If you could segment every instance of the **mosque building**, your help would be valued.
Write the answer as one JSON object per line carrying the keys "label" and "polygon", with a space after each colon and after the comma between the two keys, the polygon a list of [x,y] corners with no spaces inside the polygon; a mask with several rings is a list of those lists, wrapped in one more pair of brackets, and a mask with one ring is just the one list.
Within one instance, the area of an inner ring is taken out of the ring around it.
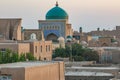
{"label": "mosque building", "polygon": [[[9,49],[13,51],[18,52],[18,54],[27,53],[27,52],[31,52],[37,60],[48,60],[48,61],[52,60],[52,52],[55,48],[60,47],[65,48],[65,40],[67,40],[67,37],[72,36],[73,33],[71,24],[67,22],[69,18],[67,12],[63,10],[63,9],[59,7],[58,2],[56,2],[56,6],[52,8],[52,9],[47,12],[46,16],[46,20],[39,20],[39,28],[37,29],[25,29],[21,26],[22,20],[21,18],[12,18],[0,19],[0,51],[6,51],[4,50]],[[58,41],[59,43],[54,44],[53,41]]]}
{"label": "mosque building", "polygon": [[71,24],[69,23],[68,22],[69,17],[66,11],[59,7],[58,3],[57,1],[55,6],[56,7],[54,7],[47,12],[46,16],[46,20],[41,20],[37,21],[39,22],[39,30],[40,28],[43,32],[45,40],[50,40],[54,41],[58,40],[59,37],[63,37],[65,40],[67,36],[72,36],[73,32]]}

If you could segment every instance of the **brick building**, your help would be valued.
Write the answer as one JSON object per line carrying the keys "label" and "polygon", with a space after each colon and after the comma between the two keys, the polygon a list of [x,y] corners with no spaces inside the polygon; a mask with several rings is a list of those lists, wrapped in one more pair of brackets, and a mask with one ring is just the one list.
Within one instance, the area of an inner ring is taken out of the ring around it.
{"label": "brick building", "polygon": [[50,41],[31,41],[27,40],[29,41],[25,40],[27,41],[0,41],[0,50],[2,51],[6,51],[4,50],[9,49],[15,52],[18,52],[18,54],[28,53],[29,52],[33,54],[34,56],[34,58],[35,56],[37,60],[48,60],[48,61],[52,60],[52,42]]}

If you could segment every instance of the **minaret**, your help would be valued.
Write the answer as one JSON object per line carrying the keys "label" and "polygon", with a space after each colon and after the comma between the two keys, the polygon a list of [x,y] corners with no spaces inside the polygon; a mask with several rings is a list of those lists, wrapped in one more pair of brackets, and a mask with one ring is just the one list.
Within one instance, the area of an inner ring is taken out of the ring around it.
{"label": "minaret", "polygon": [[79,33],[82,33],[82,27],[79,28]]}
{"label": "minaret", "polygon": [[100,31],[100,28],[98,26],[97,31]]}

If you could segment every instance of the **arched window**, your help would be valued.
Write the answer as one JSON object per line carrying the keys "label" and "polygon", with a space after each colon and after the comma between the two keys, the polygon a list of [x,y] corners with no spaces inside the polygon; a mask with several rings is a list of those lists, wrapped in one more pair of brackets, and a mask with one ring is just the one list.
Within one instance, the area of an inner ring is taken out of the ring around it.
{"label": "arched window", "polygon": [[54,31],[55,30],[55,26],[53,26]]}
{"label": "arched window", "polygon": [[44,30],[46,30],[46,26],[44,26]]}
{"label": "arched window", "polygon": [[50,44],[49,46],[49,52],[50,50]]}
{"label": "arched window", "polygon": [[51,30],[51,26],[49,26],[49,30]]}
{"label": "arched window", "polygon": [[57,30],[57,26],[55,26],[56,31]]}
{"label": "arched window", "polygon": [[58,27],[58,31],[60,29],[59,25]]}
{"label": "arched window", "polygon": [[46,53],[47,51],[47,44],[46,46]]}
{"label": "arched window", "polygon": [[41,46],[41,53],[42,51],[42,44]]}
{"label": "arched window", "polygon": [[47,30],[49,30],[49,26],[47,26]]}
{"label": "arched window", "polygon": [[36,34],[34,33],[33,32],[30,36],[31,41],[32,40],[36,40]]}

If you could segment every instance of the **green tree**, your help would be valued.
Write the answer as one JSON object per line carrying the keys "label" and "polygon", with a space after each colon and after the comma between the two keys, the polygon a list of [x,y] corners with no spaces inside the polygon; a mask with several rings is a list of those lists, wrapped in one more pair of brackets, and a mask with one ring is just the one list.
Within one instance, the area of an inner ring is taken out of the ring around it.
{"label": "green tree", "polygon": [[97,61],[98,63],[99,59],[99,56],[97,52],[90,49],[86,49],[83,55],[82,55],[86,61]]}
{"label": "green tree", "polygon": [[[59,48],[55,49],[55,51],[53,55],[53,58],[57,57],[61,57],[64,58],[65,56],[65,58],[69,57],[71,61],[72,60],[74,59],[75,61],[84,61],[82,60],[89,61],[98,61],[99,59],[98,53],[95,51],[94,51],[91,49],[84,47],[79,44],[75,44],[77,43],[70,45],[69,45],[64,48],[66,49],[62,48]],[[73,59],[71,59],[72,57]]]}
{"label": "green tree", "polygon": [[2,52],[0,50],[0,64],[2,64]]}
{"label": "green tree", "polygon": [[19,62],[20,61],[26,61],[26,58],[24,53],[22,54],[20,54]]}
{"label": "green tree", "polygon": [[72,55],[75,56],[81,56],[84,51],[84,50],[81,45],[75,43],[75,44],[72,45]]}
{"label": "green tree", "polygon": [[73,57],[74,61],[84,61],[84,57],[80,56],[75,56]]}
{"label": "green tree", "polygon": [[26,53],[26,59],[31,60],[36,60],[36,59],[33,55],[32,53]]}
{"label": "green tree", "polygon": [[12,53],[11,60],[11,62],[19,62],[19,57],[18,53],[14,53],[16,52]]}
{"label": "green tree", "polygon": [[11,53],[12,55],[11,50],[8,49],[3,52],[2,53],[2,62],[5,63],[10,63],[11,57]]}
{"label": "green tree", "polygon": [[67,53],[66,55],[65,50],[64,48],[56,48],[54,52],[53,57],[63,57],[61,58],[67,57]]}
{"label": "green tree", "polygon": [[[8,49],[4,50],[6,51],[0,51],[0,64],[6,63],[10,63],[22,61],[26,61],[26,59],[31,60],[36,60],[36,58],[31,54],[33,53],[25,53],[18,55],[18,53],[16,52],[14,52]],[[25,54],[26,54],[26,55],[25,56]]]}

